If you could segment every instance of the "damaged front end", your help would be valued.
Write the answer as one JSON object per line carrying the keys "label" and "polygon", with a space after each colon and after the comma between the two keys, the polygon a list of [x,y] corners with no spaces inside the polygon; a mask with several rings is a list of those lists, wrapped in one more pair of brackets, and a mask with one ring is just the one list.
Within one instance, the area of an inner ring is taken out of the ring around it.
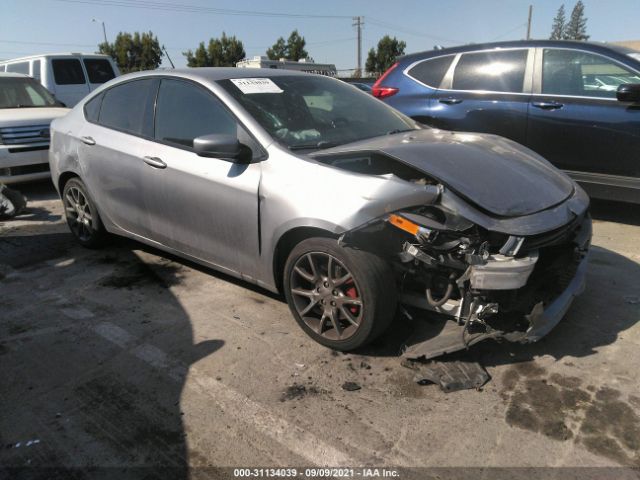
{"label": "damaged front end", "polygon": [[340,242],[373,251],[389,259],[397,271],[401,303],[440,314],[432,322],[424,322],[413,337],[407,341],[404,356],[411,359],[432,358],[466,348],[488,338],[503,339],[513,342],[533,342],[545,335],[562,319],[575,297],[584,290],[587,256],[591,238],[591,220],[586,207],[568,223],[552,230],[531,235],[511,235],[497,230],[491,230],[468,220],[439,202],[390,214],[344,234]]}

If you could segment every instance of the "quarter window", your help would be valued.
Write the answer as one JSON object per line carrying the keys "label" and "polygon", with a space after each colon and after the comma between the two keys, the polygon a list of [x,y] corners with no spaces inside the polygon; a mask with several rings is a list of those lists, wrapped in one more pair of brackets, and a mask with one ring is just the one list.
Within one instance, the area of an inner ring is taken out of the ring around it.
{"label": "quarter window", "polygon": [[7,65],[7,72],[11,72],[24,74],[28,75],[30,74],[29,69],[29,62],[19,62],[21,63],[16,63]]}
{"label": "quarter window", "polygon": [[55,83],[59,85],[64,85],[85,84],[86,82],[79,59],[52,59],[52,65]]}
{"label": "quarter window", "polygon": [[518,93],[523,92],[524,78],[528,50],[510,50],[508,51],[500,51],[469,53],[462,55],[455,69],[452,88],[456,90],[473,90]]}
{"label": "quarter window", "polygon": [[640,83],[640,75],[603,56],[575,50],[545,49],[543,54],[542,87],[542,94],[580,96],[602,98],[615,98],[618,85],[632,83]]}
{"label": "quarter window", "polygon": [[85,116],[87,120],[93,123],[97,123],[98,121],[101,106],[104,94],[100,94],[90,100],[85,104],[84,108]]}
{"label": "quarter window", "polygon": [[416,65],[408,71],[408,75],[417,80],[425,84],[434,88],[438,88],[451,64],[455,56],[453,55],[448,55],[423,61]]}
{"label": "quarter window", "polygon": [[201,88],[184,81],[168,80],[162,80],[158,97],[155,126],[155,137],[160,141],[192,148],[194,139],[202,135],[215,134],[225,134],[238,135],[238,125],[235,119],[212,94]]}
{"label": "quarter window", "polygon": [[89,82],[93,84],[99,84],[104,83],[116,77],[109,61],[105,59],[84,59],[85,67],[89,78]]}
{"label": "quarter window", "polygon": [[32,77],[37,80],[40,81],[41,77],[41,61],[39,60],[34,60],[32,64],[32,71],[33,73]]}
{"label": "quarter window", "polygon": [[98,118],[98,123],[103,126],[142,136],[149,137],[153,136],[153,108],[157,86],[157,79],[143,79],[120,84],[106,91],[103,99]]}

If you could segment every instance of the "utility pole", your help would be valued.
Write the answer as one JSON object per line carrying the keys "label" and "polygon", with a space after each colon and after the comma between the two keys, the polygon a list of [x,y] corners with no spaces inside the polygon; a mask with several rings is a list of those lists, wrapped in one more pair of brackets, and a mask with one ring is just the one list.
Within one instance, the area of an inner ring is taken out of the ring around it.
{"label": "utility pole", "polygon": [[531,32],[532,14],[533,7],[531,4],[529,7],[528,21],[527,24],[527,32],[526,39],[529,40],[530,40],[531,36]]}
{"label": "utility pole", "polygon": [[353,17],[354,23],[351,25],[357,27],[357,70],[362,77],[362,57],[361,53],[362,45],[362,28],[364,24],[364,17],[360,16],[356,16],[358,17]]}
{"label": "utility pole", "polygon": [[92,22],[101,23],[103,32],[104,40],[105,43],[108,44],[107,36],[106,33],[105,22],[101,20],[94,18],[93,17]]}

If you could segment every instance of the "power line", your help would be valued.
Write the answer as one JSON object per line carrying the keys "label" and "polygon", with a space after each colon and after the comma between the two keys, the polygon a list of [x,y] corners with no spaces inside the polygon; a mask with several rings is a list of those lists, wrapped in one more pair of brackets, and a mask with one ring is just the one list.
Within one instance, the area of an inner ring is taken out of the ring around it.
{"label": "power line", "polygon": [[351,19],[351,16],[343,15],[311,14],[300,14],[277,12],[271,12],[247,10],[237,10],[182,4],[177,4],[145,0],[55,0],[60,2],[91,5],[98,6],[115,6],[129,8],[138,8],[150,10],[168,11],[190,13],[197,13],[219,15],[246,16],[269,17],[294,18],[331,19]]}
{"label": "power line", "polygon": [[98,44],[82,44],[64,43],[42,42],[25,41],[11,40],[0,40],[0,43],[18,44],[33,45],[45,45],[57,46],[80,47],[96,47]]}
{"label": "power line", "polygon": [[368,17],[368,23],[394,31],[403,33],[414,36],[432,39],[432,40],[441,41],[449,43],[457,44],[464,43],[458,40],[451,39],[429,34],[422,32],[410,29],[405,28],[405,27],[390,23],[380,20],[374,18]]}

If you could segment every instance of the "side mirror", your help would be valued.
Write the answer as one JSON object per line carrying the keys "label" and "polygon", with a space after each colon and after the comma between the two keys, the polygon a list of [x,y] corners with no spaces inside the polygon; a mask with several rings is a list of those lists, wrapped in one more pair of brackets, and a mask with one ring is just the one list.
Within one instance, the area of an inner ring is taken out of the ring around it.
{"label": "side mirror", "polygon": [[236,160],[243,156],[245,149],[236,137],[232,135],[222,134],[210,134],[198,137],[194,139],[193,144],[195,152],[200,156]]}
{"label": "side mirror", "polygon": [[640,84],[621,84],[617,89],[616,93],[616,97],[618,101],[627,102],[631,102],[636,103],[640,102]]}

